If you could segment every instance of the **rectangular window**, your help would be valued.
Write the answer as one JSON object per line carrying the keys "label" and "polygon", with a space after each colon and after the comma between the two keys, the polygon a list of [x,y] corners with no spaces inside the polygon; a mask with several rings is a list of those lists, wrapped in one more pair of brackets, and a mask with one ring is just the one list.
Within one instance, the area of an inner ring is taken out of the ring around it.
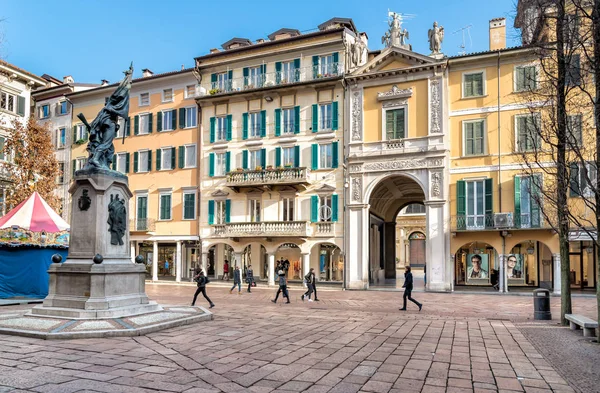
{"label": "rectangular window", "polygon": [[567,118],[567,131],[569,139],[568,141],[569,145],[568,148],[581,147],[582,145],[582,115],[568,115]]}
{"label": "rectangular window", "polygon": [[333,209],[332,196],[331,195],[327,196],[319,196],[319,221],[324,222],[332,222],[333,213],[332,215]]}
{"label": "rectangular window", "polygon": [[150,170],[149,163],[149,152],[150,151],[147,150],[143,151],[139,151],[138,154],[138,172],[147,172]]}
{"label": "rectangular window", "polygon": [[169,110],[167,110],[162,112],[162,131],[169,131],[173,130],[173,111]]}
{"label": "rectangular window", "polygon": [[170,170],[174,169],[172,166],[172,156],[173,148],[168,147],[170,148],[161,148],[161,169],[164,170]]}
{"label": "rectangular window", "polygon": [[189,128],[196,127],[197,125],[197,112],[196,107],[188,107],[190,108],[185,108],[185,119],[184,128]]}
{"label": "rectangular window", "polygon": [[295,147],[285,147],[281,149],[282,158],[282,162],[285,167],[293,167],[295,164]]}
{"label": "rectangular window", "polygon": [[150,94],[148,93],[141,93],[140,96],[140,102],[139,106],[146,106],[150,105]]}
{"label": "rectangular window", "polygon": [[216,128],[215,141],[224,141],[226,140],[227,132],[227,118],[228,117],[225,116],[221,117],[217,117],[216,120]]}
{"label": "rectangular window", "polygon": [[183,192],[183,220],[192,220],[196,218],[196,192]]}
{"label": "rectangular window", "polygon": [[[584,165],[575,163],[571,164],[571,196],[579,196],[592,197],[596,189],[596,183],[597,171],[593,162],[588,162]],[[574,186],[573,182],[577,182]]]}
{"label": "rectangular window", "polygon": [[246,83],[249,88],[261,87],[263,83],[263,79],[264,77],[262,73],[262,66],[257,66],[259,67],[252,67],[248,69],[248,78],[247,83]]}
{"label": "rectangular window", "polygon": [[391,140],[402,139],[406,137],[406,108],[400,108],[398,109],[394,109],[386,110],[386,139]]}
{"label": "rectangular window", "polygon": [[[16,111],[16,102],[17,100],[15,95],[7,93],[7,92],[0,91],[0,109],[2,109],[15,113]],[[41,116],[41,112],[40,112],[40,118]],[[49,111],[48,114],[49,116]]]}
{"label": "rectangular window", "polygon": [[259,150],[255,150],[249,151],[249,169],[251,170],[255,170],[258,168],[262,168],[262,149],[257,149]]}
{"label": "rectangular window", "polygon": [[75,127],[77,127],[76,132],[76,141],[85,141],[87,138],[87,131],[86,127],[82,124],[80,124]]}
{"label": "rectangular window", "polygon": [[539,127],[539,116],[536,114],[529,114],[527,115],[522,115],[516,116],[517,136],[517,146],[520,152],[534,151],[540,148],[540,139],[538,127]]}
{"label": "rectangular window", "polygon": [[295,130],[295,112],[294,108],[287,108],[282,110],[283,132],[283,134],[293,134]]}
{"label": "rectangular window", "polygon": [[228,72],[223,72],[225,73],[221,73],[217,74],[217,81],[215,86],[213,87],[218,89],[221,91],[225,91],[229,90],[229,85],[230,85],[229,81]]}
{"label": "rectangular window", "polygon": [[226,174],[226,153],[215,153],[214,157],[215,163],[215,169],[214,176],[225,176]]}
{"label": "rectangular window", "polygon": [[159,218],[161,220],[171,220],[172,218],[171,209],[171,205],[172,197],[171,193],[163,193],[165,194],[160,194],[160,198],[159,200],[160,204],[159,209],[160,213]]}
{"label": "rectangular window", "polygon": [[517,221],[516,223],[518,227],[523,228],[540,227],[540,203],[541,175],[534,175],[532,176],[516,176],[514,180],[515,196],[515,213]]}
{"label": "rectangular window", "polygon": [[125,129],[125,119],[119,117],[117,123],[118,125],[116,135],[115,137],[118,138],[122,138],[126,130]]}
{"label": "rectangular window", "polygon": [[463,74],[463,97],[475,97],[484,95],[484,72],[473,73]]}
{"label": "rectangular window", "polygon": [[320,56],[319,61],[319,74],[324,77],[330,76],[335,74],[336,66],[333,61],[333,56],[331,53],[330,55]]}
{"label": "rectangular window", "polygon": [[8,161],[8,154],[5,154],[4,151],[5,141],[6,141],[5,137],[1,136],[0,137],[0,161]]}
{"label": "rectangular window", "polygon": [[478,180],[476,181],[466,181],[466,225],[467,229],[480,229],[485,228],[485,180]]}
{"label": "rectangular window", "polygon": [[57,130],[57,148],[61,148],[65,147],[66,143],[66,128],[61,128]]}
{"label": "rectangular window", "polygon": [[333,164],[333,144],[323,144],[319,145],[319,169],[325,169],[332,168]]}
{"label": "rectangular window", "polygon": [[580,23],[579,19],[579,15],[575,14],[566,14],[565,17],[565,21],[563,29],[564,29],[564,41],[566,48],[573,48],[577,44],[579,32]]}
{"label": "rectangular window", "polygon": [[117,156],[117,162],[116,167],[117,171],[118,171],[122,173],[126,173],[126,153],[118,153]]}
{"label": "rectangular window", "polygon": [[141,231],[148,230],[147,214],[148,208],[148,195],[139,195],[137,197],[137,201],[136,210],[137,208],[136,217],[136,229]]}
{"label": "rectangular window", "polygon": [[84,168],[86,162],[86,158],[80,158],[82,157],[78,158],[77,157],[75,164],[75,170],[80,170]]}
{"label": "rectangular window", "polygon": [[567,62],[567,68],[565,78],[565,83],[569,86],[578,86],[581,82],[581,73],[580,54],[572,54],[566,57],[565,61]]}
{"label": "rectangular window", "polygon": [[196,96],[196,89],[197,89],[196,85],[187,85],[185,89],[185,94],[186,98],[192,98]]}
{"label": "rectangular window", "polygon": [[58,165],[59,168],[58,171],[57,181],[55,181],[59,184],[63,184],[64,182],[64,173],[65,163],[63,162],[59,162]]}
{"label": "rectangular window", "polygon": [[249,137],[252,138],[257,138],[261,137],[261,113],[259,112],[251,112],[253,113],[249,113]]}
{"label": "rectangular window", "polygon": [[173,89],[171,88],[167,89],[163,89],[162,98],[162,102],[172,102],[173,100]]}
{"label": "rectangular window", "polygon": [[215,224],[218,225],[222,225],[226,223],[226,201],[224,200],[216,200],[215,203]]}
{"label": "rectangular window", "polygon": [[196,146],[197,145],[194,144],[190,145],[186,145],[185,148],[185,162],[184,167],[187,168],[195,168],[196,166]]}
{"label": "rectangular window", "polygon": [[261,204],[260,200],[256,199],[249,199],[248,201],[250,222],[260,222],[261,220]]}
{"label": "rectangular window", "polygon": [[40,113],[39,115],[40,119],[44,119],[50,117],[50,106],[48,104],[40,106]]}
{"label": "rectangular window", "polygon": [[284,198],[282,198],[282,203],[283,207],[282,212],[282,221],[294,221],[294,205],[295,201],[294,198],[288,197]]}
{"label": "rectangular window", "polygon": [[528,91],[532,91],[537,89],[537,67],[532,65],[527,66],[519,66],[515,68],[515,89],[517,92]]}
{"label": "rectangular window", "polygon": [[332,108],[333,106],[331,102],[327,104],[323,104],[319,105],[319,131],[328,130],[332,130]]}
{"label": "rectangular window", "polygon": [[477,120],[473,121],[464,121],[463,124],[464,145],[463,154],[464,156],[483,155],[485,146],[484,141],[484,120]]}
{"label": "rectangular window", "polygon": [[139,115],[139,130],[138,135],[145,135],[150,133],[150,118],[151,114],[143,114]]}
{"label": "rectangular window", "polygon": [[281,67],[281,83],[289,83],[294,82],[296,77],[295,76],[296,72],[293,60],[288,62],[282,62]]}
{"label": "rectangular window", "polygon": [[59,114],[62,115],[67,114],[68,112],[68,105],[67,101],[62,101],[58,104],[59,106]]}

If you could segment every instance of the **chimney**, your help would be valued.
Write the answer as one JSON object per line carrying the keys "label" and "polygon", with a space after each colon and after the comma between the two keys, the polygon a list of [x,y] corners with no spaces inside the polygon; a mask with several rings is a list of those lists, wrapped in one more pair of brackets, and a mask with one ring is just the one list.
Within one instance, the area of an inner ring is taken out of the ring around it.
{"label": "chimney", "polygon": [[506,18],[495,18],[489,21],[489,40],[490,50],[494,51],[495,50],[506,49]]}
{"label": "chimney", "polygon": [[74,83],[74,80],[72,76],[70,75],[66,76],[64,76],[63,79],[63,83],[66,84],[70,83]]}
{"label": "chimney", "polygon": [[146,69],[142,69],[142,75],[144,78],[147,77],[153,76],[154,74],[150,69],[144,68]]}
{"label": "chimney", "polygon": [[101,86],[107,86],[109,83],[109,81],[105,79],[102,79],[101,82]]}
{"label": "chimney", "polygon": [[265,39],[260,38],[256,40],[256,44],[260,44],[265,42]]}
{"label": "chimney", "polygon": [[209,52],[211,54],[218,53],[221,51],[217,48],[211,48]]}

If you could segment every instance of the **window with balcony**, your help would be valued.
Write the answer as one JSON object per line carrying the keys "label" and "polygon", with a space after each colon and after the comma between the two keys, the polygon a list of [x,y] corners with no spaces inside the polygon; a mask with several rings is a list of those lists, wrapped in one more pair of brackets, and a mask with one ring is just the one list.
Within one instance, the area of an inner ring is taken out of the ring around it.
{"label": "window with balcony", "polygon": [[173,100],[173,89],[171,88],[167,89],[163,89],[162,94],[162,102],[172,102]]}
{"label": "window with balcony", "polygon": [[50,116],[50,106],[47,104],[39,107],[39,118],[42,119],[49,118]]}
{"label": "window with balcony", "polygon": [[183,220],[194,220],[196,217],[196,191],[185,191],[183,194]]}
{"label": "window with balcony", "polygon": [[260,222],[261,220],[261,203],[260,199],[249,199],[248,202],[248,215],[250,222]]}
{"label": "window with balcony", "polygon": [[295,199],[292,197],[285,197],[283,198],[282,199],[282,221],[294,221],[294,211]]}
{"label": "window with balcony", "polygon": [[281,150],[282,158],[282,162],[284,167],[294,167],[296,163],[296,148],[297,147],[294,146],[290,147],[283,147]]}
{"label": "window with balcony", "polygon": [[224,73],[213,74],[215,75],[213,83],[213,89],[217,89],[221,91],[225,91],[229,90],[230,84],[231,84],[229,74],[231,73],[227,72],[222,72]]}
{"label": "window with balcony", "polygon": [[152,116],[151,112],[146,114],[142,114],[136,117],[139,121],[137,129],[138,131],[137,135],[146,135],[150,133],[151,133],[152,125]]}
{"label": "window with balcony", "polygon": [[331,195],[315,195],[311,196],[311,222],[338,222],[338,195],[333,194]]}
{"label": "window with balcony", "polygon": [[335,74],[334,69],[336,70],[334,62],[334,58],[333,54],[329,54],[331,55],[320,56],[319,59],[319,74],[322,76],[329,76]]}
{"label": "window with balcony", "polygon": [[493,187],[492,178],[488,179],[461,180],[456,182],[457,194],[457,225],[458,229],[482,229],[491,225],[492,217],[492,205],[493,201],[492,197]]}
{"label": "window with balcony", "polygon": [[567,116],[568,148],[582,147],[582,114],[577,115],[571,115]]}
{"label": "window with balcony", "polygon": [[190,107],[186,108],[181,108],[180,111],[182,111],[183,116],[182,117],[182,124],[183,128],[192,128],[197,126],[197,111],[196,107]]}
{"label": "window with balcony", "polygon": [[583,196],[588,197],[592,197],[597,188],[597,169],[594,162],[587,162],[584,164],[574,162],[570,164],[570,196],[573,197]]}
{"label": "window with balcony", "polygon": [[333,143],[315,144],[312,145],[312,170],[338,168],[338,142],[331,142]]}
{"label": "window with balcony", "polygon": [[148,93],[141,93],[140,95],[139,102],[139,106],[146,106],[150,105],[150,94]]}
{"label": "window with balcony", "polygon": [[395,109],[389,109],[385,110],[386,124],[386,140],[392,140],[401,139],[405,138],[407,134],[406,129],[407,124],[406,117],[407,112],[406,108],[399,108]]}
{"label": "window with balcony", "polygon": [[208,225],[222,225],[230,222],[230,200],[208,200]]}
{"label": "window with balcony", "polygon": [[261,136],[261,113],[259,112],[251,112],[253,113],[249,113],[249,137],[252,138],[260,138]]}
{"label": "window with balcony", "polygon": [[58,162],[58,173],[56,181],[57,184],[63,184],[64,182],[64,175],[65,163],[63,162]]}
{"label": "window with balcony", "polygon": [[541,139],[539,131],[540,123],[539,114],[527,114],[525,115],[519,115],[515,117],[516,123],[517,147],[520,152],[538,151],[541,146]]}
{"label": "window with balcony", "polygon": [[540,206],[539,201],[541,185],[541,175],[536,175],[532,176],[514,176],[514,185],[515,225],[520,228],[540,227]]}
{"label": "window with balcony", "polygon": [[295,62],[293,61],[289,61],[287,62],[282,62],[281,65],[281,80],[280,78],[281,83],[290,83],[296,81],[296,71]]}
{"label": "window with balcony", "polygon": [[538,76],[537,67],[534,65],[528,65],[524,66],[519,66],[515,67],[515,91],[518,92],[528,91],[532,91],[537,89],[537,82]]}
{"label": "window with balcony", "polygon": [[128,173],[129,171],[129,164],[128,160],[129,154],[127,153],[117,153],[116,156],[116,170],[122,173]]}
{"label": "window with balcony", "polygon": [[263,166],[263,149],[259,149],[257,150],[253,150],[249,151],[249,169],[254,170],[259,168],[264,169]]}
{"label": "window with balcony", "polygon": [[64,128],[59,128],[57,131],[57,137],[56,142],[57,148],[64,148],[66,144],[66,128],[62,127]]}
{"label": "window with balcony", "polygon": [[148,195],[144,194],[145,195],[138,195],[136,199],[136,230],[148,230],[147,220],[148,216]]}
{"label": "window with balcony", "polygon": [[248,68],[248,74],[246,82],[246,86],[250,88],[255,88],[260,87],[263,85],[264,77],[263,71],[264,67],[262,66],[256,66],[258,67],[254,67]]}
{"label": "window with balcony", "polygon": [[142,173],[151,171],[151,151],[147,150],[142,150],[134,153],[134,172],[140,172]]}
{"label": "window with balcony", "polygon": [[484,86],[485,78],[484,72],[463,73],[463,98],[483,96],[485,92]]}
{"label": "window with balcony", "polygon": [[68,102],[66,101],[62,101],[58,103],[58,113],[59,115],[63,115],[68,114]]}
{"label": "window with balcony", "polygon": [[172,220],[172,195],[169,191],[169,193],[160,193],[159,204],[159,220]]}
{"label": "window with balcony", "polygon": [[475,120],[473,121],[463,121],[463,156],[470,156],[481,155],[485,154],[485,134],[484,132],[485,120]]}

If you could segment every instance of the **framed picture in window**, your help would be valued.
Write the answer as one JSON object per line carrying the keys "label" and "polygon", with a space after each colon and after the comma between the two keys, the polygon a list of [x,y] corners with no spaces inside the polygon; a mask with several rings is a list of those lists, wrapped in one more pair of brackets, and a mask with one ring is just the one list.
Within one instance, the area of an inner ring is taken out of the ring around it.
{"label": "framed picture in window", "polygon": [[525,274],[524,272],[525,256],[521,254],[510,254],[506,259],[506,269],[508,281],[508,285],[525,285]]}
{"label": "framed picture in window", "polygon": [[489,255],[484,253],[478,254],[467,254],[467,265],[466,280],[467,284],[480,285],[485,285],[489,284],[490,275],[489,268]]}

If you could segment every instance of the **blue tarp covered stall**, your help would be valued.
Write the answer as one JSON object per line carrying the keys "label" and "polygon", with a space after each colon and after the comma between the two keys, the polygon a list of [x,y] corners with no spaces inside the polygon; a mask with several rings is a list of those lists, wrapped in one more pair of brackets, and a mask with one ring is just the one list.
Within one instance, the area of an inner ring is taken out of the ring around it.
{"label": "blue tarp covered stall", "polygon": [[68,253],[68,249],[44,248],[23,246],[19,247],[4,247],[0,246],[0,298],[26,297],[33,298],[45,298],[48,294],[49,277],[47,270],[52,262],[51,258],[53,254],[61,254],[64,262]]}

